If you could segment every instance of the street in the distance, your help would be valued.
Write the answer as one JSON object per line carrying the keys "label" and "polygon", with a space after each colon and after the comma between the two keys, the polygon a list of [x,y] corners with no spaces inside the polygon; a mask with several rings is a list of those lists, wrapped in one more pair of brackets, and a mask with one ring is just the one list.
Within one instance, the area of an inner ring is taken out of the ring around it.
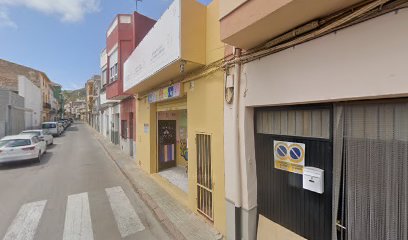
{"label": "street in the distance", "polygon": [[82,123],[74,123],[61,136],[54,139],[54,143],[43,156],[40,163],[17,163],[0,165],[0,239],[9,240],[29,240],[34,239],[49,240],[62,239],[66,240],[75,239],[81,239],[85,240],[100,239],[112,240],[117,239],[168,239],[168,233],[164,230],[159,222],[135,193],[128,181],[92,135],[91,130]]}

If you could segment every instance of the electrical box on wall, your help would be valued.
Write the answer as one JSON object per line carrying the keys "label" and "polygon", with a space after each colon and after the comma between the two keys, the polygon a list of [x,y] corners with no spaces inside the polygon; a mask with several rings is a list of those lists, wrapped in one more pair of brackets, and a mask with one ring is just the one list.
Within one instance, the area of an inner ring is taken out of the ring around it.
{"label": "electrical box on wall", "polygon": [[317,193],[322,194],[324,191],[324,170],[318,168],[312,167],[304,167],[303,174],[303,188]]}

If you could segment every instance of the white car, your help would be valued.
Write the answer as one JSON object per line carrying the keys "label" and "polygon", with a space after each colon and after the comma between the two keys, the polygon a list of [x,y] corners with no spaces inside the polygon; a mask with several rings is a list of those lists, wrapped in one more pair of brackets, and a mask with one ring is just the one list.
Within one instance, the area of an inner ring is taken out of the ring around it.
{"label": "white car", "polygon": [[37,136],[27,135],[16,135],[12,136],[7,136],[1,139],[0,140],[0,163],[4,163],[20,161],[30,161],[34,160],[36,162],[40,162],[42,155],[46,153],[46,144],[44,140],[40,140]]}
{"label": "white car", "polygon": [[53,137],[49,132],[47,129],[37,129],[35,130],[26,130],[21,132],[20,135],[25,134],[36,136],[41,140],[45,140],[46,144],[48,145],[52,145],[53,143]]}
{"label": "white car", "polygon": [[58,136],[62,133],[58,123],[56,122],[44,122],[43,124],[42,122],[42,126],[41,128],[43,129],[47,129],[51,135],[52,134],[54,137]]}

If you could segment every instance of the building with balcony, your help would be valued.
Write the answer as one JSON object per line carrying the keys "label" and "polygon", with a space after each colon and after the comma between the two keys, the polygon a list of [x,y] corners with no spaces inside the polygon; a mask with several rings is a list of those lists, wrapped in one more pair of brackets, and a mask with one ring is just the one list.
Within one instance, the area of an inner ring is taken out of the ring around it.
{"label": "building with balcony", "polygon": [[227,239],[339,239],[406,239],[408,214],[405,210],[408,199],[406,178],[408,171],[405,153],[408,146],[408,89],[406,65],[408,53],[408,8],[407,1],[310,1],[222,0],[220,6],[221,38],[224,43],[234,46],[235,57],[226,60],[224,119],[225,133],[224,137],[227,219]]}
{"label": "building with balcony", "polygon": [[106,92],[108,81],[108,57],[106,49],[104,49],[101,54],[100,58],[101,76],[99,96],[99,101],[100,103],[99,108],[100,130],[103,135],[112,141],[112,143],[119,144],[119,139],[120,105],[120,100],[112,100],[107,98],[107,92]]}
{"label": "building with balcony", "polygon": [[124,71],[124,63],[146,34],[151,29],[156,21],[136,12],[131,14],[118,14],[114,19],[112,23],[109,27],[106,34],[106,52],[103,56],[103,61],[106,61],[106,64],[102,66],[102,73],[104,94],[106,94],[106,99],[121,101],[119,106],[114,105],[110,110],[109,117],[107,121],[110,129],[111,140],[116,144],[120,144],[122,150],[133,156],[136,148],[135,143],[135,126],[136,122],[135,113],[135,101],[134,96],[124,91],[123,85]]}
{"label": "building with balcony", "polygon": [[[137,143],[136,162],[172,195],[193,212],[205,219],[223,235],[226,233],[226,210],[225,206],[223,132],[224,134],[223,113],[224,85],[223,72],[220,68],[225,50],[224,44],[220,40],[220,31],[218,1],[213,1],[208,7],[194,0],[175,0],[157,22],[136,48],[124,64],[124,91],[133,94],[137,97],[136,106],[136,134]],[[216,236],[201,236],[205,239],[214,239]]]}

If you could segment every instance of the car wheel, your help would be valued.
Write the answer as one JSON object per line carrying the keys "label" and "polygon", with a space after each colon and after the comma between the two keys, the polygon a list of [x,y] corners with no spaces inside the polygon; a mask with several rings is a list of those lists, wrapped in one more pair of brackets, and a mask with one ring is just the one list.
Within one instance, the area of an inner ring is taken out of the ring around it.
{"label": "car wheel", "polygon": [[40,163],[41,159],[41,151],[40,151],[37,158],[33,161],[36,163]]}
{"label": "car wheel", "polygon": [[50,144],[51,145],[55,144],[53,142],[53,139]]}

